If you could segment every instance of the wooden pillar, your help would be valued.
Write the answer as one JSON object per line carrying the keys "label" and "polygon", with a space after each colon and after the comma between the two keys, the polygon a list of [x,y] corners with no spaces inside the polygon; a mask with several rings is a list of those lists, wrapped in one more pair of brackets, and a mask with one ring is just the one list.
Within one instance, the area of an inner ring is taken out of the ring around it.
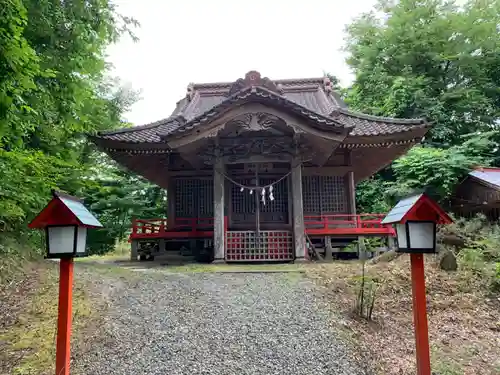
{"label": "wooden pillar", "polygon": [[225,247],[224,214],[224,178],[223,173],[225,173],[225,167],[222,158],[217,157],[214,167],[214,187],[213,191],[214,203],[214,262],[220,262],[225,260]]}
{"label": "wooden pillar", "polygon": [[347,197],[349,204],[349,213],[352,215],[356,215],[356,195],[355,188],[354,173],[353,171],[349,171],[346,175],[347,179],[348,191],[348,197]]}
{"label": "wooden pillar", "polygon": [[305,260],[306,254],[306,245],[305,232],[303,208],[302,181],[302,163],[298,158],[294,158],[291,165],[292,169],[291,174],[291,185],[293,209],[293,227],[295,256],[296,260]]}
{"label": "wooden pillar", "polygon": [[168,180],[167,191],[167,229],[172,229],[175,225],[175,180],[173,177],[169,176]]}
{"label": "wooden pillar", "polygon": [[325,236],[324,242],[325,240],[325,260],[333,260],[333,249],[331,239],[333,238],[330,236]]}

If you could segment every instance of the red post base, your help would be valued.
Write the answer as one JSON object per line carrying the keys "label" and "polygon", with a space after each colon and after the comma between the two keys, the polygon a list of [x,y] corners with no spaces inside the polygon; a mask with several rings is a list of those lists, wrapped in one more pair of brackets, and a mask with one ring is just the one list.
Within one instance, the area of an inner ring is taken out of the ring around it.
{"label": "red post base", "polygon": [[411,254],[411,268],[412,288],[413,302],[414,324],[416,347],[417,375],[431,375],[430,356],[428,331],[428,327],[426,305],[426,290],[425,283],[424,260],[423,254]]}
{"label": "red post base", "polygon": [[60,264],[59,298],[57,334],[56,351],[56,375],[69,375],[70,359],[70,343],[72,316],[72,296],[73,274],[73,268],[74,264],[72,258],[68,259],[61,259]]}

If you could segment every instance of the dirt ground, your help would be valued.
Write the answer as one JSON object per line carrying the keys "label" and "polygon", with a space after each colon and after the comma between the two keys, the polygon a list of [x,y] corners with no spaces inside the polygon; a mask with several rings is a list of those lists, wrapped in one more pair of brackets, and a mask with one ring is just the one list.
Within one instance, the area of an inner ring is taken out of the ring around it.
{"label": "dirt ground", "polygon": [[[390,262],[367,266],[366,273],[378,287],[375,297],[375,304],[373,312],[373,321],[369,322],[353,314],[361,271],[361,263],[357,262],[324,264],[308,270],[308,275],[316,280],[323,288],[332,308],[341,317],[334,323],[340,326],[372,361],[372,365],[381,374],[387,375],[398,374],[415,374],[415,361],[410,271],[408,256],[402,256]],[[427,256],[426,261],[427,298],[432,370],[434,374],[445,375],[500,375],[500,295],[491,295],[483,280],[466,271],[447,272],[437,269],[434,256]]]}
{"label": "dirt ground", "polygon": [[[366,266],[366,275],[377,287],[372,321],[368,322],[353,313],[361,274],[361,264],[357,261],[299,265],[276,265],[270,270],[268,265],[235,267],[224,265],[158,267],[160,272],[174,273],[275,272],[287,271],[304,273],[319,286],[318,291],[332,314],[331,324],[342,340],[346,340],[358,359],[367,359],[379,375],[415,374],[415,360],[409,260],[407,256],[401,256],[394,261]],[[433,256],[426,257],[428,312],[433,373],[437,375],[500,375],[500,295],[492,295],[483,280],[468,271],[444,272],[437,268]],[[0,374],[49,374],[53,372],[58,267],[53,261],[29,265],[15,278],[0,286]],[[82,352],[88,350],[78,345],[78,336],[97,332],[107,307],[102,304],[102,297],[82,278],[75,281],[74,304],[74,352]],[[144,268],[137,264],[108,266],[109,260],[83,265],[93,276],[93,280],[110,278],[141,283]]]}

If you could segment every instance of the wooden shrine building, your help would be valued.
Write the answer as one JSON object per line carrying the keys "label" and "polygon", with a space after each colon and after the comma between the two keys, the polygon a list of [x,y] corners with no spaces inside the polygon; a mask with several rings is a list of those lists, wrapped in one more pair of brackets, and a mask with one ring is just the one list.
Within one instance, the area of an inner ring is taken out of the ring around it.
{"label": "wooden shrine building", "polygon": [[236,82],[191,84],[170,117],[150,124],[101,133],[91,139],[121,165],[166,189],[169,195],[166,219],[150,220],[135,220],[131,237],[133,250],[142,241],[158,241],[157,252],[178,248],[182,240],[198,252],[209,250],[216,261],[287,261],[307,258],[306,242],[323,243],[327,249],[341,242],[362,235],[389,236],[392,230],[379,224],[383,215],[356,214],[355,185],[390,163],[422,139],[429,127],[423,119],[400,119],[377,117],[350,111],[327,78],[271,80],[252,70]]}
{"label": "wooden shrine building", "polygon": [[482,167],[477,167],[468,174],[455,189],[451,199],[451,210],[457,215],[470,218],[478,214],[483,214],[491,221],[497,221],[500,217],[500,168]]}

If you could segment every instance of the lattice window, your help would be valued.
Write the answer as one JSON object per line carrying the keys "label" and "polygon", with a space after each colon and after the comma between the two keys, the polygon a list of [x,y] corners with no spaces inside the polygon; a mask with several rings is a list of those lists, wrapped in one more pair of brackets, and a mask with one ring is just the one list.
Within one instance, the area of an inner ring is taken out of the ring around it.
{"label": "lattice window", "polygon": [[213,217],[213,181],[204,179],[186,178],[179,178],[175,180],[175,216],[179,218],[206,217]]}
{"label": "lattice window", "polygon": [[321,186],[321,181],[319,176],[303,176],[302,179],[303,205],[303,210],[305,214],[319,214],[321,211],[321,198],[320,194]]}
{"label": "lattice window", "polygon": [[257,233],[253,231],[228,231],[226,234],[226,261],[270,261],[274,260],[278,261],[289,260],[293,259],[292,233],[288,231],[260,231]]}
{"label": "lattice window", "polygon": [[322,213],[343,213],[347,212],[347,198],[345,189],[344,178],[341,176],[322,176],[322,193],[321,195]]}
{"label": "lattice window", "polygon": [[213,199],[213,180],[199,180],[199,187],[195,199],[197,202],[198,209],[198,213],[199,217],[213,217],[214,200]]}
{"label": "lattice window", "polygon": [[180,178],[175,180],[175,216],[178,218],[191,217],[195,217],[195,206],[193,202],[194,193],[195,189],[195,180],[186,178]]}
{"label": "lattice window", "polygon": [[337,213],[343,213],[347,212],[347,199],[344,178],[341,176],[303,176],[302,182],[303,192],[303,205],[305,214],[314,214],[318,215],[328,213],[332,214]]}

